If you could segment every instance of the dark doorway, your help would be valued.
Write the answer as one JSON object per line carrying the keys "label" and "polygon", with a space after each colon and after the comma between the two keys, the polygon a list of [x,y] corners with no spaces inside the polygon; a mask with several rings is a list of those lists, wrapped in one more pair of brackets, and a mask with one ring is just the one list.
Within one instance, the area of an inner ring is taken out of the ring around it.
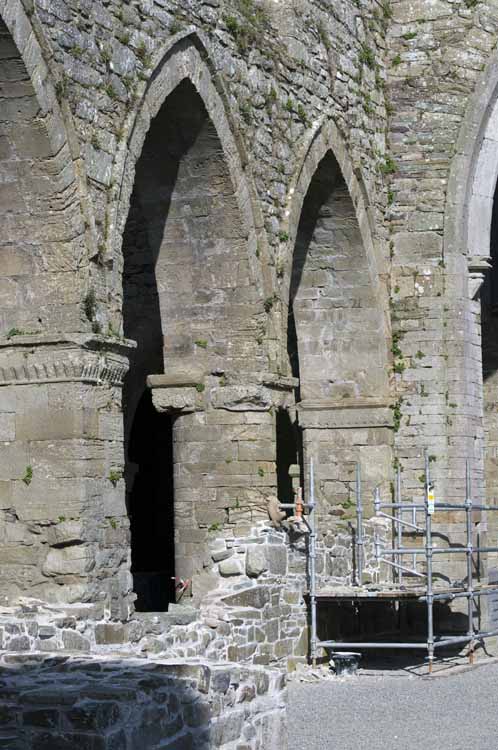
{"label": "dark doorway", "polygon": [[164,373],[164,336],[157,273],[157,263],[165,240],[166,226],[181,160],[196,138],[205,118],[205,110],[197,104],[191,84],[184,82],[169,96],[151,125],[136,167],[135,181],[123,241],[123,301],[124,335],[137,342],[137,348],[132,358],[123,393],[123,406],[125,425],[125,439],[127,506],[130,520],[132,573],[137,600],[135,606],[138,611],[164,611],[175,597],[174,500],[172,443],[172,418],[156,412],[146,382],[147,375]]}
{"label": "dark doorway", "polygon": [[128,458],[136,467],[128,498],[131,535],[131,557],[134,588],[137,595],[135,606],[138,611],[165,611],[173,600],[175,591],[173,578],[175,569],[174,548],[173,477],[171,469],[173,463],[172,450],[172,419],[156,411],[153,405],[150,391],[145,389],[138,404],[132,424],[128,445]]}
{"label": "dark doorway", "polygon": [[[278,409],[276,416],[276,450],[277,472],[277,492],[279,500],[284,503],[290,503],[294,501],[292,482],[289,472],[291,465],[298,465],[302,469],[302,448],[301,431],[296,423],[292,421],[289,412],[284,409]],[[302,487],[302,475],[300,481]]]}
{"label": "dark doorway", "polygon": [[156,254],[150,236],[148,223],[141,206],[139,191],[134,190],[124,236],[123,312],[125,336],[138,342],[123,389],[123,404],[125,428],[125,474],[131,537],[131,568],[136,598],[135,606],[138,611],[165,611],[174,599],[174,546],[172,428],[171,418],[158,413],[153,406],[151,394],[145,383],[148,374],[163,372],[163,338],[155,272]]}

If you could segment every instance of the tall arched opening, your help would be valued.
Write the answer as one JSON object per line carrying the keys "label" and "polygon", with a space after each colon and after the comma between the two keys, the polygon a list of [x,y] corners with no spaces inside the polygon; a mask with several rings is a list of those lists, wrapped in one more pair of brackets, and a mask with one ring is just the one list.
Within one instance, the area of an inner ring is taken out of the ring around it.
{"label": "tall arched opening", "polygon": [[[193,575],[200,575],[208,564],[208,535],[228,523],[231,500],[226,490],[230,462],[237,456],[233,435],[221,436],[225,423],[219,418],[215,428],[208,425],[212,389],[224,385],[228,377],[248,367],[247,357],[253,344],[248,339],[248,311],[256,298],[247,259],[247,231],[240,217],[236,193],[217,131],[195,86],[186,78],[168,95],[151,124],[136,169],[134,186],[124,238],[123,307],[125,336],[137,341],[124,391],[127,498],[131,525],[132,570],[140,609],[164,609],[185,583],[189,592]],[[152,396],[161,413],[153,407],[147,376],[155,374],[153,395],[159,388],[161,397]]]}
{"label": "tall arched opening", "polygon": [[[365,519],[371,514],[370,500],[374,486],[379,483],[386,491],[392,468],[392,432],[390,428],[388,358],[386,335],[386,311],[380,303],[379,284],[344,174],[333,151],[329,147],[315,162],[314,171],[307,185],[294,245],[289,293],[289,320],[287,336],[289,369],[300,382],[296,393],[298,420],[302,432],[306,465],[313,460],[319,537],[325,547],[323,574],[329,577],[329,585],[353,582],[355,557],[352,553],[355,503],[354,484],[356,462],[360,463],[364,490]],[[319,629],[321,637],[354,636],[349,630],[355,622],[348,609],[322,603],[319,613]]]}
{"label": "tall arched opening", "polygon": [[[490,236],[490,249],[489,260],[491,267],[487,272],[480,292],[481,308],[482,385],[483,424],[484,442],[484,482],[486,503],[498,505],[498,185],[495,190],[492,213]],[[488,553],[486,562],[487,574],[492,582],[498,581],[498,554]],[[497,513],[489,513],[487,521],[490,544],[494,546],[498,529]],[[491,613],[495,610],[494,596],[491,605]]]}
{"label": "tall arched opening", "polygon": [[[380,307],[371,261],[367,253],[353,202],[339,164],[332,151],[328,150],[319,162],[308,185],[302,206],[293,254],[289,298],[289,319],[287,333],[289,368],[294,376],[299,378],[299,387],[296,393],[300,423],[304,430],[305,453],[312,451],[323,477],[318,483],[320,492],[338,519],[342,516],[341,507],[351,501],[352,465],[372,451],[372,432],[368,437],[362,427],[370,424],[373,428],[386,424],[385,415],[389,395],[385,310]],[[386,470],[390,436],[381,430],[377,447]],[[366,469],[370,462],[364,461]]]}

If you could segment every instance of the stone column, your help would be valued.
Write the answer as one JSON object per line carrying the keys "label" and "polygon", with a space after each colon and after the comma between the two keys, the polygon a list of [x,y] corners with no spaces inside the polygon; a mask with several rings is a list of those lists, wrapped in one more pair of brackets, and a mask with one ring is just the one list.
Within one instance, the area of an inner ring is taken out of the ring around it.
{"label": "stone column", "polygon": [[131,344],[83,334],[71,336],[48,336],[20,335],[0,340],[0,440],[0,594],[2,603],[12,603],[20,596],[31,596],[50,602],[96,602],[115,618],[127,618],[131,606],[129,564],[128,520],[126,515],[123,470],[123,427],[121,409],[121,383],[128,366],[126,353]]}
{"label": "stone column", "polygon": [[[217,584],[217,579],[210,570],[213,564],[212,551],[213,543],[220,538],[233,540],[249,536],[251,529],[259,519],[268,519],[268,500],[276,495],[276,465],[275,408],[285,400],[287,386],[277,387],[273,382],[248,386],[220,384],[220,377],[191,374],[150,376],[148,382],[153,389],[153,402],[158,410],[174,414],[173,437],[174,442],[175,556],[177,577],[192,580],[192,593],[197,598]],[[243,560],[230,559],[234,575],[242,570]]]}

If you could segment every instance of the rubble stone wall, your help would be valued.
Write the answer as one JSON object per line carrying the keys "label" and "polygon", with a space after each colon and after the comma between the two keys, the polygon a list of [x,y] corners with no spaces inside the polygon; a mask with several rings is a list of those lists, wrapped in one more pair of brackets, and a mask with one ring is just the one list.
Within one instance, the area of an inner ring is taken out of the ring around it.
{"label": "rubble stone wall", "polygon": [[179,663],[163,661],[146,664],[137,659],[87,659],[80,657],[44,657],[40,658],[5,655],[1,666],[2,722],[0,737],[3,744],[13,750],[72,747],[108,749],[114,748],[181,749],[234,748],[234,744],[252,750],[279,750],[287,746],[285,719],[285,679],[278,673],[229,664]]}

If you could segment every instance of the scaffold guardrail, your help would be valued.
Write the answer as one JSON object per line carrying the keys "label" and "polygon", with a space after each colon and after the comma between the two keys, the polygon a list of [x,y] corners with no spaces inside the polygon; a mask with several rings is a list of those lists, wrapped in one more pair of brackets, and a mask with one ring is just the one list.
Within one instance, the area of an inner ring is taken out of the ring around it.
{"label": "scaffold guardrail", "polygon": [[[424,582],[412,590],[414,600],[426,603],[426,639],[422,641],[391,640],[360,641],[319,640],[317,632],[317,606],[320,593],[317,587],[317,513],[313,459],[309,469],[309,501],[301,504],[307,514],[303,517],[309,532],[307,545],[308,563],[310,623],[310,655],[312,664],[316,666],[319,649],[415,649],[426,650],[431,673],[436,649],[459,644],[469,644],[469,659],[472,663],[475,646],[486,638],[498,635],[498,629],[486,631],[474,628],[474,608],[477,597],[498,593],[498,586],[480,585],[474,578],[474,556],[489,552],[498,552],[498,546],[473,545],[473,527],[472,514],[476,511],[498,512],[498,506],[473,502],[469,461],[466,462],[466,497],[463,503],[438,502],[435,498],[434,487],[431,477],[429,455],[424,451],[424,476],[425,496],[422,502],[406,502],[402,500],[400,467],[397,471],[392,502],[383,502],[379,488],[374,491],[374,517],[390,520],[393,526],[393,541],[390,547],[384,546],[377,535],[374,541],[376,563],[393,569],[400,599],[410,592],[410,585],[403,584],[408,576]],[[467,598],[468,629],[466,634],[436,636],[434,630],[434,602],[439,601],[451,601],[458,598]],[[465,512],[466,543],[461,545],[450,544],[446,547],[434,546],[433,516],[439,511]],[[364,547],[365,543],[361,475],[359,462],[356,466],[355,488],[356,498],[356,523],[354,547],[356,560],[353,585],[357,593],[352,592],[350,597],[353,601],[364,588]],[[433,557],[439,555],[464,554],[466,559],[466,574],[461,585],[451,584],[443,589],[435,589]],[[423,546],[408,547],[403,544],[403,529],[414,532],[425,538]],[[391,599],[399,598],[386,582],[385,594],[393,593]],[[281,508],[294,508],[294,504],[282,504]],[[405,563],[407,557],[411,562]]]}

